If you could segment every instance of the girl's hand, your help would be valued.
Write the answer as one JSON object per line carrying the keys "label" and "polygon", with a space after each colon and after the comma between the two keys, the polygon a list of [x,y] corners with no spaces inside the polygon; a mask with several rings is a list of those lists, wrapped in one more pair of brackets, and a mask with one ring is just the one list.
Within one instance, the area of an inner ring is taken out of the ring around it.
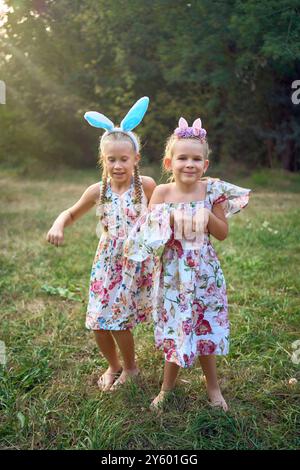
{"label": "girl's hand", "polygon": [[49,231],[47,235],[46,240],[50,243],[58,247],[59,246],[63,244],[64,239],[64,235],[63,230],[61,227],[54,225],[53,225]]}

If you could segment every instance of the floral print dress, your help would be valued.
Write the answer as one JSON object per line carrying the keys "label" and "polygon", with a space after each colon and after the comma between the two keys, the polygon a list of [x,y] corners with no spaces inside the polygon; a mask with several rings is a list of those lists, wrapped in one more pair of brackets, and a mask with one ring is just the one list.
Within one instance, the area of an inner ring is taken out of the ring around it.
{"label": "floral print dress", "polygon": [[[201,243],[197,245],[185,239],[175,239],[174,232],[169,223],[170,210],[175,208],[187,211],[195,215],[198,208],[206,208],[212,211],[214,204],[223,203],[226,218],[238,212],[247,205],[251,191],[220,180],[209,179],[207,183],[207,192],[204,200],[187,203],[170,203],[156,204],[148,214],[140,219],[130,234],[124,248],[127,259],[126,285],[129,286],[136,272],[135,266],[144,263],[144,270],[152,275],[152,290],[145,290],[140,295],[140,306],[144,306],[147,310],[152,307],[156,346],[164,350],[166,360],[175,363],[181,367],[191,367],[199,355],[226,355],[229,350],[229,331],[228,308],[225,279],[216,253],[211,243],[209,233],[204,234]],[[133,306],[129,305],[132,297],[127,295],[123,284],[123,295],[127,300],[127,309],[132,310]]]}
{"label": "floral print dress", "polygon": [[[90,279],[89,296],[86,319],[86,328],[93,330],[123,330],[132,328],[138,323],[147,320],[145,311],[141,312],[136,309],[129,311],[125,308],[121,310],[118,306],[117,292],[122,282],[123,258],[123,248],[128,234],[138,218],[147,210],[147,199],[143,190],[142,193],[142,200],[140,206],[133,204],[134,198],[134,179],[132,178],[130,188],[124,193],[120,195],[112,191],[110,177],[108,181],[103,210],[103,218],[99,223],[97,229],[98,233],[102,231],[92,266]],[[134,286],[137,290],[138,285]],[[102,183],[100,182],[100,190]]]}

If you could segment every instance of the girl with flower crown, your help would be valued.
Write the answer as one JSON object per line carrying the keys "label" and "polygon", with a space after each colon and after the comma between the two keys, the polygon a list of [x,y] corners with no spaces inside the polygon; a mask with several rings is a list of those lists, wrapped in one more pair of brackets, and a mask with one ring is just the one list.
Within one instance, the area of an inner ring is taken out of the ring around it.
{"label": "girl with flower crown", "polygon": [[209,166],[209,149],[205,130],[198,118],[190,128],[185,119],[181,118],[178,127],[167,141],[163,163],[165,169],[172,174],[173,182],[156,186],[149,204],[149,213],[140,219],[130,234],[124,248],[127,259],[127,272],[126,287],[130,290],[132,264],[152,259],[159,268],[154,271],[152,291],[144,293],[144,306],[152,305],[155,328],[155,341],[157,347],[163,349],[165,357],[164,377],[161,390],[151,404],[151,409],[159,409],[174,388],[179,369],[191,367],[199,357],[206,380],[207,393],[212,406],[221,407],[225,412],[228,408],[219,386],[216,367],[216,356],[228,354],[229,347],[229,330],[228,309],[225,279],[217,256],[211,242],[211,236],[224,241],[228,234],[228,217],[236,213],[246,206],[249,199],[250,189],[242,188],[218,179],[202,178]]}
{"label": "girl with flower crown", "polygon": [[[106,116],[93,111],[87,112],[84,118],[93,126],[107,130],[100,139],[99,160],[103,168],[102,181],[89,186],[78,201],[71,207],[60,214],[53,224],[47,235],[47,241],[57,246],[63,243],[64,228],[73,223],[96,205],[100,219],[99,231],[100,238],[92,266],[86,321],[86,327],[94,332],[96,341],[100,351],[107,360],[109,367],[100,377],[98,385],[102,391],[112,390],[125,383],[128,378],[138,376],[139,370],[135,359],[134,342],[131,330],[138,323],[148,320],[149,312],[136,308],[132,310],[125,309],[121,312],[115,304],[118,290],[122,282],[122,256],[124,244],[129,231],[146,209],[155,186],[154,179],[139,175],[140,147],[138,137],[132,131],[142,120],[148,106],[149,99],[145,97],[139,100],[126,115],[118,129]],[[138,284],[132,291],[136,302],[138,299]],[[119,349],[124,363],[122,368],[116,345]]]}

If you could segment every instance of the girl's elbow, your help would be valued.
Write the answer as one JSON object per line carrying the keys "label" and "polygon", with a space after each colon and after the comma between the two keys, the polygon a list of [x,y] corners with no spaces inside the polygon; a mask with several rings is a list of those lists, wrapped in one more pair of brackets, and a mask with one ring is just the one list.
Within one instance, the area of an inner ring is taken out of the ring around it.
{"label": "girl's elbow", "polygon": [[224,241],[227,238],[228,234],[228,228],[225,230],[221,232],[223,233],[220,233],[218,238],[220,241]]}
{"label": "girl's elbow", "polygon": [[219,241],[224,241],[227,237],[227,235],[223,235],[219,237]]}

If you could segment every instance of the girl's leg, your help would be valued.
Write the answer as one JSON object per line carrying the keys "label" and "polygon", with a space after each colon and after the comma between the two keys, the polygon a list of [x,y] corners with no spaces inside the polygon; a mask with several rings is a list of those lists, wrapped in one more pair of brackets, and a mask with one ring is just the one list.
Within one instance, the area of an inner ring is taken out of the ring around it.
{"label": "girl's leg", "polygon": [[132,332],[129,330],[122,330],[120,331],[112,331],[112,334],[120,350],[123,361],[123,369],[122,373],[119,378],[115,383],[112,389],[116,388],[120,385],[124,384],[129,377],[135,376],[139,374],[139,370],[136,363],[135,359],[135,355],[134,340]]}
{"label": "girl's leg", "polygon": [[165,363],[163,384],[162,385],[161,390],[154,400],[151,402],[150,408],[154,410],[159,409],[162,405],[168,394],[170,392],[174,389],[179,369],[178,365],[174,363],[166,361]]}
{"label": "girl's leg", "polygon": [[212,406],[221,407],[224,411],[228,411],[228,406],[221,392],[218,381],[217,376],[216,361],[216,357],[213,355],[208,355],[204,356],[199,357],[203,372],[205,376],[206,380],[206,384],[208,395],[210,399]]}
{"label": "girl's leg", "polygon": [[105,391],[109,390],[111,386],[114,382],[116,378],[116,376],[122,368],[118,356],[114,339],[110,331],[106,330],[94,330],[95,338],[99,349],[108,362],[109,366],[107,370],[100,378],[98,382],[98,386]]}
{"label": "girl's leg", "polygon": [[161,389],[163,391],[168,391],[172,390],[175,386],[175,384],[179,370],[179,366],[175,363],[166,361],[165,363],[164,372],[164,376],[163,383]]}

